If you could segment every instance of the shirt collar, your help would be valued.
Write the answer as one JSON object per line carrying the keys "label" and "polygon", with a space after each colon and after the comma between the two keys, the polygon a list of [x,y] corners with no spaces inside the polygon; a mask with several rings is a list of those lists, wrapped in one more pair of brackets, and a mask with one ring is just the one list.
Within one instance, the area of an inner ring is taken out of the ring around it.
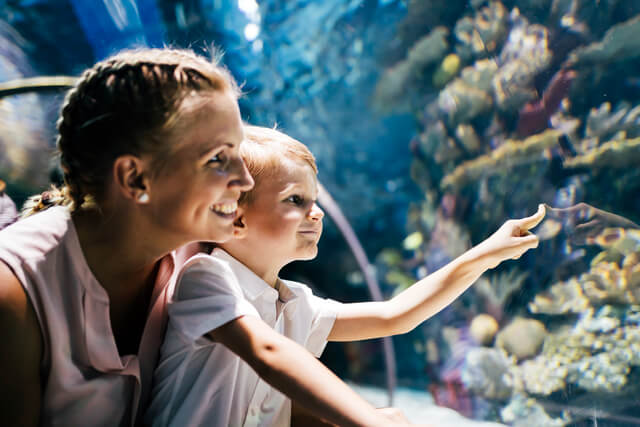
{"label": "shirt collar", "polygon": [[226,262],[230,267],[237,278],[239,284],[248,299],[257,300],[260,298],[265,298],[271,300],[275,303],[278,298],[283,302],[289,302],[297,297],[296,293],[289,288],[287,282],[278,278],[279,284],[279,291],[275,289],[243,264],[221,248],[215,248],[210,255]]}

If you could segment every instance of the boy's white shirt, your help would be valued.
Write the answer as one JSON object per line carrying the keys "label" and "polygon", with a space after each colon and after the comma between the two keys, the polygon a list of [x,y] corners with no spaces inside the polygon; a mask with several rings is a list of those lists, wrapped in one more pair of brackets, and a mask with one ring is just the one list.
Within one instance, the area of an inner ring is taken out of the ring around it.
{"label": "boy's white shirt", "polygon": [[279,291],[275,290],[245,266],[218,247],[211,255],[199,254],[190,259],[184,266],[172,301],[169,306],[169,320],[158,366],[155,372],[151,403],[146,416],[147,424],[155,426],[185,426],[208,425],[237,427],[268,426],[290,426],[291,401],[257,376],[251,367],[223,345],[206,338],[207,333],[241,316],[258,316],[275,330],[302,345],[317,357],[324,349],[339,309],[339,302],[314,296],[308,286],[292,281],[282,280]]}

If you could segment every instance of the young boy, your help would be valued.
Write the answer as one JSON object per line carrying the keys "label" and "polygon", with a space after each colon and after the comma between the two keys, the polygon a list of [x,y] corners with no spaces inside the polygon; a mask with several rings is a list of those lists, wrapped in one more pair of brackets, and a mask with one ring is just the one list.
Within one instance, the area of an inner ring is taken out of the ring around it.
{"label": "young boy", "polygon": [[446,306],[465,290],[486,270],[509,258],[518,258],[529,249],[537,246],[538,239],[527,230],[538,224],[544,216],[544,208],[529,218],[508,221],[492,236],[438,271],[423,279],[390,301],[346,304],[314,297],[306,285],[278,278],[281,268],[292,261],[315,258],[321,233],[323,213],[317,205],[317,170],[313,156],[303,144],[275,130],[246,126],[242,154],[256,186],[241,197],[235,222],[235,238],[191,259],[185,266],[169,310],[169,324],[155,378],[153,400],[147,419],[154,425],[288,426],[291,418],[291,401],[274,386],[319,416],[342,425],[393,425],[385,416],[365,418],[371,414],[370,409],[342,383],[332,378],[302,350],[285,339],[273,345],[287,349],[262,358],[255,356],[263,346],[254,342],[276,331],[319,357],[327,341],[362,340],[407,332]]}

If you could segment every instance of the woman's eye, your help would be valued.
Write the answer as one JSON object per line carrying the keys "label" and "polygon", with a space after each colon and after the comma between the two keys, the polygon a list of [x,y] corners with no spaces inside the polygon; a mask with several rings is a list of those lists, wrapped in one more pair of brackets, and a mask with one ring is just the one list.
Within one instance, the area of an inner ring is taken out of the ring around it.
{"label": "woman's eye", "polygon": [[213,156],[207,160],[207,164],[217,164],[222,163],[223,160],[220,154],[216,154],[218,155]]}

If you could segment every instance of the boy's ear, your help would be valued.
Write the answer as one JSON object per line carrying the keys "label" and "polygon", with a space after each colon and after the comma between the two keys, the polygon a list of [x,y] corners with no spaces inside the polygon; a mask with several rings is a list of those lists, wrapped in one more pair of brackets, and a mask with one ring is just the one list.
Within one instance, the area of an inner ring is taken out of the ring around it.
{"label": "boy's ear", "polygon": [[246,223],[245,218],[241,209],[242,208],[238,208],[238,212],[236,217],[233,223],[233,234],[234,238],[239,239],[246,237],[247,233],[247,227]]}

